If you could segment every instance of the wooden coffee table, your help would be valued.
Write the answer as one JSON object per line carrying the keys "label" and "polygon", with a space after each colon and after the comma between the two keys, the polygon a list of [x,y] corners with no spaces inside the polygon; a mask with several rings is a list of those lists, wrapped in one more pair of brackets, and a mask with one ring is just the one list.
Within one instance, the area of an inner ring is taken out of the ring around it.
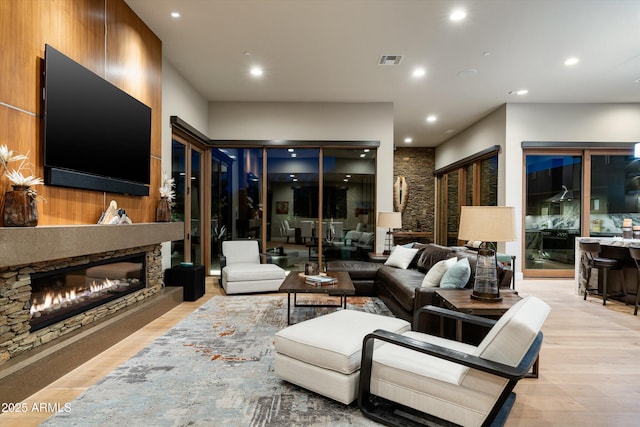
{"label": "wooden coffee table", "polygon": [[[351,280],[348,272],[331,272],[326,275],[337,278],[337,284],[316,286],[305,284],[305,276],[301,276],[301,272],[297,271],[291,271],[286,277],[279,289],[279,292],[287,292],[287,324],[291,325],[291,294],[293,294],[294,303],[294,307],[341,307],[346,309],[347,301],[347,296],[355,294],[355,289]],[[340,304],[298,304],[296,299],[297,293],[311,293],[326,294],[330,296],[340,296]]]}
{"label": "wooden coffee table", "polygon": [[[489,317],[497,319],[501,316],[515,304],[522,299],[514,290],[501,290],[500,293],[502,300],[497,302],[488,302],[471,298],[471,290],[467,289],[437,289],[435,293],[443,307],[452,310],[468,314],[485,317]],[[456,340],[462,341],[462,320],[456,320]],[[527,377],[538,377],[539,359],[537,359],[532,368],[532,373]],[[441,333],[443,332],[441,322]]]}

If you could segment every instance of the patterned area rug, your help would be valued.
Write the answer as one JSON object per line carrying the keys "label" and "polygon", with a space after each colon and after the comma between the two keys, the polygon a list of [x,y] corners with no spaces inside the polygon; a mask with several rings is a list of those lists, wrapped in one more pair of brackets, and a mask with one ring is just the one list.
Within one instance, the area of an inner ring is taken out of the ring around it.
{"label": "patterned area rug", "polygon": [[[287,304],[285,295],[249,295],[245,296],[216,296],[73,401],[68,413],[58,413],[41,425],[48,426],[111,426],[115,425],[190,426],[347,426],[367,426],[376,424],[362,416],[355,402],[347,406],[283,381],[276,377],[273,369],[274,357],[273,338],[275,333],[287,325]],[[353,297],[348,299],[348,309],[391,315],[387,307],[377,298]],[[296,322],[335,310],[331,308],[295,308],[292,314],[292,321]],[[326,303],[327,297],[315,296],[299,296],[298,304],[309,298]]]}

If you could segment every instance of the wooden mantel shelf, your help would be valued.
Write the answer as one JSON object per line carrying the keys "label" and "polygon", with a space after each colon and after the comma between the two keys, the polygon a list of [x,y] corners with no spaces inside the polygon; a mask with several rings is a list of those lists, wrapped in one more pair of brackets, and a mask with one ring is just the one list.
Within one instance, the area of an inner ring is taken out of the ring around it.
{"label": "wooden mantel shelf", "polygon": [[125,249],[176,240],[184,239],[184,222],[168,222],[166,223],[142,223],[123,225],[71,225],[27,227],[0,227],[0,267],[14,266],[65,258]]}

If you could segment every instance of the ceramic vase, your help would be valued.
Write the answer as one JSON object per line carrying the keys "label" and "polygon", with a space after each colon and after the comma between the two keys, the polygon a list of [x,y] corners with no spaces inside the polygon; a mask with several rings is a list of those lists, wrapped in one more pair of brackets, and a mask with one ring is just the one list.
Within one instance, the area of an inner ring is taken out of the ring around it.
{"label": "ceramic vase", "polygon": [[171,222],[171,202],[166,198],[161,198],[158,203],[156,211],[156,222]]}
{"label": "ceramic vase", "polygon": [[36,192],[25,186],[13,186],[13,190],[5,193],[4,207],[3,212],[3,224],[7,227],[35,227],[38,222],[38,218]]}

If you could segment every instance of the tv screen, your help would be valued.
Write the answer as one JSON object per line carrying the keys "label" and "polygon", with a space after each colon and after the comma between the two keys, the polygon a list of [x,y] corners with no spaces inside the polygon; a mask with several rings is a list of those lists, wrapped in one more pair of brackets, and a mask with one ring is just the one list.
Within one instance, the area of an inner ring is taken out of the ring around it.
{"label": "tv screen", "polygon": [[45,184],[52,185],[136,195],[149,195],[150,177],[151,108],[131,96],[47,44],[45,50],[44,104],[44,150]]}

